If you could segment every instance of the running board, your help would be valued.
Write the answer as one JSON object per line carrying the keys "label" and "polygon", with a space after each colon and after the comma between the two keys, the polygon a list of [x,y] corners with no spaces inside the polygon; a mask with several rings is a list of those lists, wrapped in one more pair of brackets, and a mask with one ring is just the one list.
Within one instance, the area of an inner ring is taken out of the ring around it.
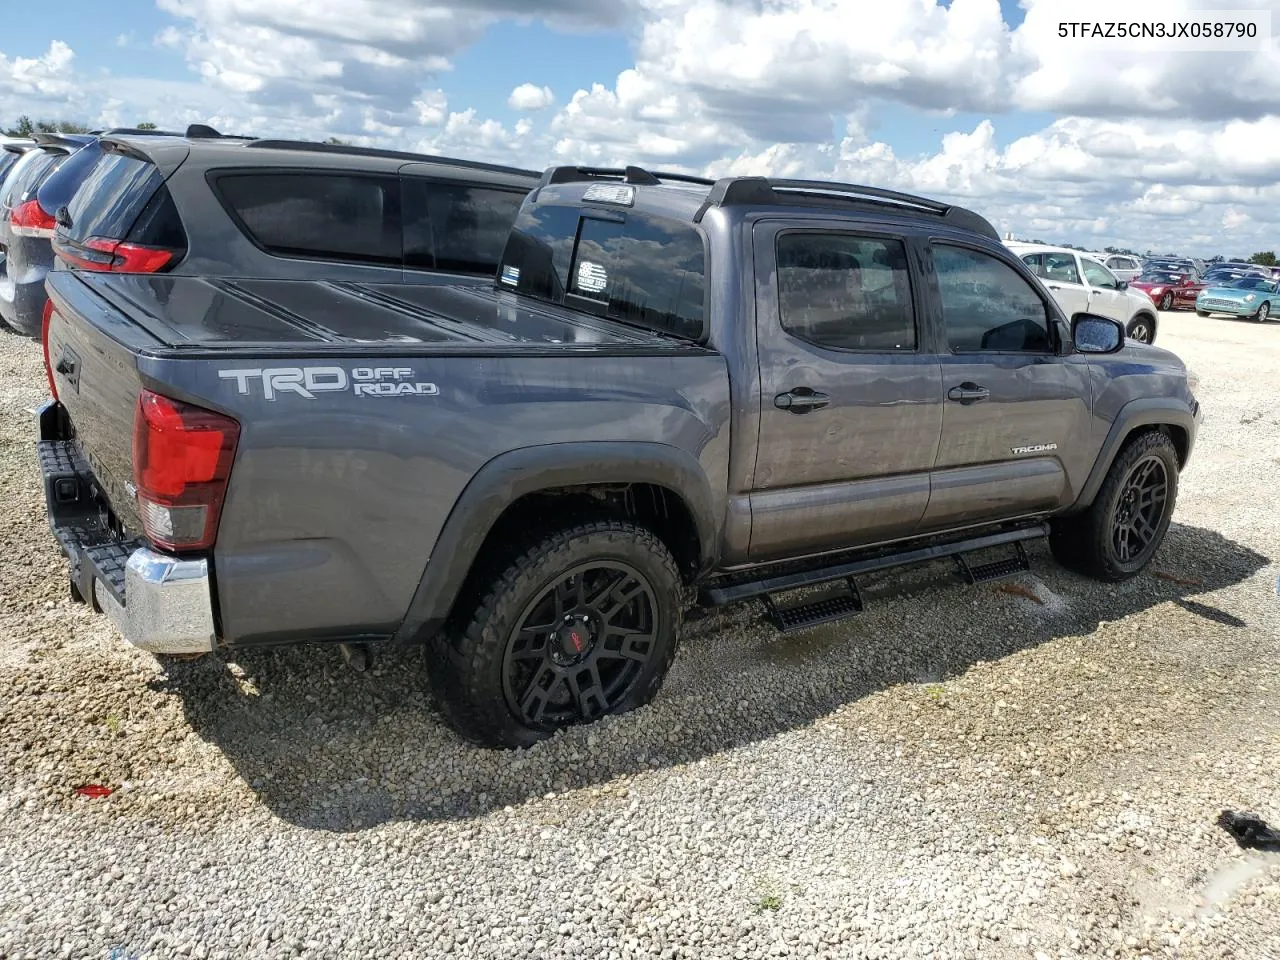
{"label": "running board", "polygon": [[[1022,542],[1046,537],[1049,532],[1048,524],[1041,523],[958,541],[940,543],[889,553],[881,553],[830,565],[749,580],[727,577],[711,581],[700,593],[700,603],[713,608],[805,587],[815,586],[864,574],[951,557],[1009,544],[1016,544],[1018,557],[973,566],[964,561],[960,572],[971,583],[1012,574],[1030,568]],[[1009,564],[1023,564],[1013,568]],[[989,575],[980,579],[979,574]]]}
{"label": "running board", "polygon": [[1013,556],[999,559],[976,565],[970,564],[965,554],[958,554],[954,557],[957,570],[967,583],[971,585],[1005,578],[1030,569],[1030,561],[1021,541],[1014,542],[1015,552]]}
{"label": "running board", "polygon": [[789,633],[807,629],[818,625],[845,619],[863,611],[863,603],[860,592],[852,576],[845,579],[846,592],[840,595],[827,596],[809,602],[786,606],[780,605],[772,595],[765,595],[764,600],[771,620],[780,632]]}

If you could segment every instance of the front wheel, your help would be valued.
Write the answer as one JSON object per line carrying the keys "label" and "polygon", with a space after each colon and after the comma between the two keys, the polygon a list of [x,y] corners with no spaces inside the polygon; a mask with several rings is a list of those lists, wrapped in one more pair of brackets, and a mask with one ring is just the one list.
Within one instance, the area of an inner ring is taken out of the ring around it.
{"label": "front wheel", "polygon": [[1269,301],[1265,301],[1260,304],[1253,318],[1256,322],[1265,323],[1269,316]]}
{"label": "front wheel", "polygon": [[1154,322],[1145,315],[1140,315],[1130,322],[1127,334],[1129,338],[1145,344],[1151,344],[1154,340]]}
{"label": "front wheel", "polygon": [[1161,299],[1159,305],[1159,309],[1162,311],[1169,311],[1173,309],[1174,298],[1172,293],[1166,292]]}
{"label": "front wheel", "polygon": [[640,707],[657,693],[675,654],[681,610],[681,580],[674,560],[663,542],[647,529],[619,521],[597,521],[550,533],[534,541],[481,589],[481,599],[460,628],[442,632],[432,643],[433,660],[428,669],[433,691],[448,720],[463,736],[487,747],[527,747],[562,728]]}
{"label": "front wheel", "polygon": [[1197,309],[1196,314],[1198,317],[1205,318],[1209,317],[1209,312]]}
{"label": "front wheel", "polygon": [[1099,580],[1117,582],[1136,576],[1148,565],[1167,533],[1176,501],[1179,473],[1177,453],[1170,438],[1163,432],[1153,430],[1141,434],[1124,448],[1111,466],[1091,506],[1080,514],[1056,519],[1051,526],[1050,546],[1054,556],[1063,566]]}

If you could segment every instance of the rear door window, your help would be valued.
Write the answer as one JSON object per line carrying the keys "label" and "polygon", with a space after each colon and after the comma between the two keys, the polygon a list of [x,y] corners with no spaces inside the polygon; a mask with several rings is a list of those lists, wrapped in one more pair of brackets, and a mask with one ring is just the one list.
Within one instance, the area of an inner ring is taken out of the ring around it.
{"label": "rear door window", "polygon": [[67,209],[70,225],[60,223],[59,232],[77,242],[93,237],[124,239],[141,213],[148,205],[163,183],[163,175],[150,161],[119,152],[106,152],[72,197]]}
{"label": "rear door window", "polygon": [[34,198],[36,190],[46,175],[52,171],[66,156],[64,152],[39,149],[34,149],[27,152],[14,166],[0,191],[0,207],[13,208]]}
{"label": "rear door window", "polygon": [[465,184],[439,182],[407,176],[403,181],[404,264],[411,268],[493,276],[526,193]]}
{"label": "rear door window", "polygon": [[232,215],[253,242],[274,255],[364,263],[400,265],[402,258],[400,183],[397,177],[341,173],[273,172],[246,174],[224,174],[216,178],[215,189]]}

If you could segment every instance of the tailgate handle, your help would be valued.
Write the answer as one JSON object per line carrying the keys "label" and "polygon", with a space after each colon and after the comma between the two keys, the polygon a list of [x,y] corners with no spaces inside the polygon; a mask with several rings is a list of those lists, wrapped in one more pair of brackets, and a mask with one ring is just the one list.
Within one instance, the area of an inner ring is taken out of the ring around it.
{"label": "tailgate handle", "polygon": [[68,357],[63,356],[56,364],[55,369],[58,373],[68,376],[74,376],[78,365],[76,360]]}

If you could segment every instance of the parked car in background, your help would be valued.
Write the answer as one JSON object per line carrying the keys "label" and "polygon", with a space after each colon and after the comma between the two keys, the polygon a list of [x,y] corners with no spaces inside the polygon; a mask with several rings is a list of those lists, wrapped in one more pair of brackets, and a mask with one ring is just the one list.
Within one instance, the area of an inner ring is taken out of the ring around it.
{"label": "parked car in background", "polygon": [[1199,277],[1203,271],[1202,267],[1197,267],[1196,262],[1188,258],[1158,257],[1160,258],[1149,258],[1142,263],[1142,273],[1181,273]]}
{"label": "parked car in background", "polygon": [[40,333],[44,305],[47,299],[43,283],[54,261],[50,241],[54,231],[54,211],[41,206],[37,196],[39,187],[69,156],[94,139],[88,135],[42,133],[34,135],[35,144],[14,165],[0,190],[0,306],[0,321],[16,332],[34,337]]}
{"label": "parked car in background", "polygon": [[1101,262],[1121,281],[1130,281],[1137,278],[1142,272],[1142,261],[1139,257],[1124,255],[1111,255]]}
{"label": "parked car in background", "polygon": [[100,138],[101,151],[83,185],[58,213],[53,248],[65,268],[96,271],[288,279],[322,279],[332,282],[384,281],[431,282],[443,275],[491,278],[522,199],[538,183],[536,172],[469,161],[384,150],[286,140],[225,137],[203,127],[181,136],[114,134]]}
{"label": "parked car in background", "polygon": [[1222,314],[1239,317],[1247,317],[1258,322],[1266,322],[1280,307],[1280,281],[1258,276],[1246,276],[1223,285],[1215,285],[1204,288],[1195,301],[1197,316],[1206,317],[1212,314]]}
{"label": "parked car in background", "polygon": [[0,137],[0,184],[2,186],[9,172],[25,152],[34,147],[34,141],[23,139],[4,137]]}
{"label": "parked car in background", "polygon": [[1083,312],[1106,316],[1123,324],[1129,337],[1144,343],[1153,343],[1156,335],[1157,321],[1155,306],[1146,293],[1130,289],[1100,262],[1073,249],[1023,243],[1011,241],[1006,244],[1041,280],[1068,316]]}
{"label": "parked car in background", "polygon": [[1149,271],[1130,283],[1129,287],[1146,293],[1161,311],[1167,311],[1180,307],[1192,307],[1200,291],[1204,288],[1204,284],[1196,278],[1196,274],[1187,272]]}

